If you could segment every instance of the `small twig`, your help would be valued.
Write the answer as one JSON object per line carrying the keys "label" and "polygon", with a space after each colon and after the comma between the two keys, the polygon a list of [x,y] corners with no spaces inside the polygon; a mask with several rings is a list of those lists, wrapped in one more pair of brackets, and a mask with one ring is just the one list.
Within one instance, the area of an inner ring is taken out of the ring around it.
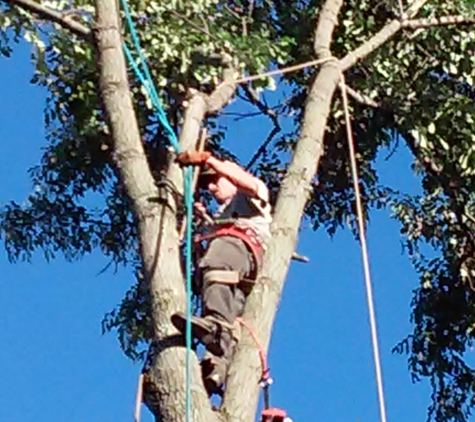
{"label": "small twig", "polygon": [[254,8],[254,0],[250,0],[249,2],[249,6],[247,16],[243,16],[242,19],[243,31],[243,35],[246,36],[248,35],[248,26],[251,22],[252,20],[252,16]]}
{"label": "small twig", "polygon": [[309,258],[307,256],[301,255],[295,252],[294,252],[291,257],[291,259],[297,261],[305,263],[307,263],[309,262]]}
{"label": "small twig", "polygon": [[471,222],[475,224],[475,217],[473,217],[466,209],[464,213],[465,215]]}
{"label": "small twig", "polygon": [[249,162],[246,166],[246,169],[249,169],[266,150],[268,145],[269,145],[277,134],[281,131],[281,127],[279,122],[278,115],[275,111],[266,104],[261,101],[258,96],[252,88],[248,85],[243,85],[242,87],[247,99],[259,109],[261,113],[268,116],[271,120],[274,126],[269,134],[266,139],[257,150]]}
{"label": "small twig", "polygon": [[198,14],[200,15],[198,15],[202,23],[204,28],[206,29],[207,33],[211,34],[208,23],[207,19],[205,19],[204,15]]}
{"label": "small twig", "polygon": [[201,27],[193,22],[192,20],[185,16],[172,9],[167,10],[173,15],[178,18],[181,19],[190,25],[190,26],[198,31],[203,33],[209,37],[215,40],[219,40],[215,36],[210,33],[207,29]]}
{"label": "small twig", "polygon": [[232,112],[222,112],[221,115],[224,116],[228,116],[237,118],[234,120],[237,121],[247,118],[254,117],[258,116],[262,114],[261,112],[244,113]]}
{"label": "small twig", "polygon": [[254,0],[250,0],[249,2],[248,19],[250,21],[252,20],[252,16],[254,9]]}
{"label": "small twig", "polygon": [[401,20],[403,20],[407,19],[407,16],[404,10],[404,6],[403,5],[402,0],[398,0],[399,10]]}
{"label": "small twig", "polygon": [[225,2],[224,4],[224,8],[233,16],[237,19],[240,20],[240,16],[230,8],[229,7]]}
{"label": "small twig", "polygon": [[268,146],[273,140],[275,136],[279,133],[281,129],[280,126],[275,126],[271,131],[264,142],[262,143],[251,158],[247,165],[246,164],[246,169],[249,170],[255,163],[258,159],[266,150]]}
{"label": "small twig", "polygon": [[243,36],[245,37],[249,36],[248,35],[247,21],[246,17],[243,16],[241,20],[242,22],[242,28]]}
{"label": "small twig", "polygon": [[242,87],[247,99],[250,103],[255,105],[260,111],[262,113],[270,117],[274,124],[278,127],[277,115],[273,107],[269,107],[266,103],[260,100],[258,94],[253,90],[251,86],[247,85],[243,85]]}

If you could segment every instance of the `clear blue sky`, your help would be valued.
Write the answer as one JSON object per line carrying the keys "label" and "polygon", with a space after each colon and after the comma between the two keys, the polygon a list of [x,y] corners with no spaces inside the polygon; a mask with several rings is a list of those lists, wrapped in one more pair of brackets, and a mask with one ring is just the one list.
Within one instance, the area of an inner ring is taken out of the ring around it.
{"label": "clear blue sky", "polygon": [[[133,279],[127,271],[97,275],[107,262],[97,253],[78,262],[68,263],[61,259],[47,264],[39,253],[31,263],[9,264],[3,249],[0,255],[0,334],[0,421],[19,422],[131,422],[137,377],[140,367],[131,363],[120,351],[114,334],[101,335],[100,323],[104,313],[116,306]],[[278,312],[269,355],[274,384],[271,389],[272,404],[286,408],[294,422],[373,422],[378,420],[378,412],[364,286],[358,245],[347,231],[338,233],[332,241],[324,232],[315,233],[305,227],[301,234],[298,251],[311,257],[309,264],[292,263]],[[409,308],[411,293],[418,280],[402,251],[397,225],[383,212],[372,213],[368,237],[389,421],[424,422],[430,397],[427,383],[412,385],[405,358],[391,353],[391,348],[410,331]],[[45,144],[43,123],[44,91],[29,84],[32,69],[29,59],[29,46],[18,46],[12,59],[0,58],[0,159],[0,203],[13,199],[22,202],[32,189],[26,170],[38,162]],[[253,148],[267,134],[261,120],[232,123],[227,141],[244,160],[252,155]],[[414,192],[418,188],[409,170],[410,157],[402,150],[388,162],[380,160],[382,182]],[[144,407],[142,421],[152,421]]]}

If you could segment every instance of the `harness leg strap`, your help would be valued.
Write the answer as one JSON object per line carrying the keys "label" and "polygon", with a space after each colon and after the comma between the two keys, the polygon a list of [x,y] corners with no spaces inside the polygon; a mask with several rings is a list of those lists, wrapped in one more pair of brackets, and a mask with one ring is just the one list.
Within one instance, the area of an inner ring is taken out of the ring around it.
{"label": "harness leg strap", "polygon": [[208,270],[203,276],[203,280],[204,284],[211,283],[230,284],[234,285],[239,283],[240,279],[240,275],[238,271],[226,270]]}

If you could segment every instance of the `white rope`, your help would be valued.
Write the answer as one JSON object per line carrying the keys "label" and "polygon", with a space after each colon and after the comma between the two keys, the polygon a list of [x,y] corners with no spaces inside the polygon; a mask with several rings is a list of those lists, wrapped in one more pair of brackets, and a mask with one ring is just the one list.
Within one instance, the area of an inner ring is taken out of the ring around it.
{"label": "white rope", "polygon": [[386,422],[386,412],[380,356],[378,342],[377,328],[369,264],[365,233],[363,210],[359,185],[358,180],[358,174],[354,146],[354,140],[351,128],[351,124],[345,80],[343,72],[340,72],[341,88],[342,97],[345,119],[353,182],[354,186],[356,203],[358,226],[364,273],[367,303],[368,309],[375,371],[380,415],[381,422]]}
{"label": "white rope", "polygon": [[143,385],[144,377],[143,373],[140,373],[137,384],[136,397],[134,409],[134,422],[139,422],[140,420],[140,415],[141,405],[143,398]]}

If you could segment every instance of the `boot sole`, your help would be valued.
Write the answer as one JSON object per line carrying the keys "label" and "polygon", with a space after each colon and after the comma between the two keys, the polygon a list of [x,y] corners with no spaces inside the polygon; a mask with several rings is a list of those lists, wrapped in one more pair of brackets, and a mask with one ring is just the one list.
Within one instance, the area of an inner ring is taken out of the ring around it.
{"label": "boot sole", "polygon": [[[220,357],[224,354],[222,349],[217,342],[214,341],[213,333],[208,330],[204,327],[191,321],[191,326],[192,336],[199,339],[213,355]],[[179,315],[174,314],[171,318],[172,323],[184,336],[186,332],[186,319]]]}

